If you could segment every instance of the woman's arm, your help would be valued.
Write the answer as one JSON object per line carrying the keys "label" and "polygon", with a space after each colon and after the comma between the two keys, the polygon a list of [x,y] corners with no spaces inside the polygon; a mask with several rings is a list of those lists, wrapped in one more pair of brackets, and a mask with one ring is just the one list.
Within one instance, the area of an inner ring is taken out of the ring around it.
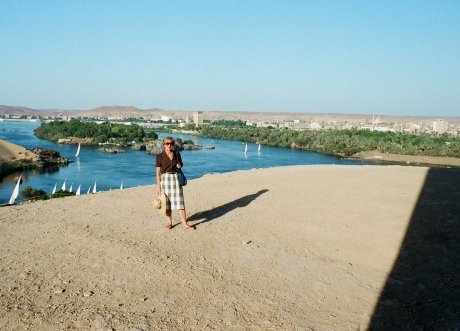
{"label": "woman's arm", "polygon": [[156,167],[156,171],[157,187],[157,193],[160,193],[161,191],[161,167]]}
{"label": "woman's arm", "polygon": [[183,164],[181,156],[179,152],[177,152],[177,163],[176,167],[179,169],[183,167]]}

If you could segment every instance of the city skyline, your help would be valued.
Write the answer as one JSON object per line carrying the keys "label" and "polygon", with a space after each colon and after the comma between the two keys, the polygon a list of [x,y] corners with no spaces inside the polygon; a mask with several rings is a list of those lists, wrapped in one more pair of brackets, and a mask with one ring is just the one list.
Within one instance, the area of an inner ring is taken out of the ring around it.
{"label": "city skyline", "polygon": [[168,110],[242,112],[376,114],[387,115],[449,117],[460,116],[460,46],[457,41],[460,30],[460,3],[453,1],[436,2],[372,3],[361,1],[320,3],[291,1],[282,4],[274,1],[217,3],[210,1],[197,3],[179,2],[90,2],[66,3],[55,1],[36,3],[25,1],[0,1],[2,14],[0,42],[3,47],[0,57],[0,91],[0,104],[25,106],[36,109],[90,109],[103,105],[133,105],[141,109],[156,107]]}

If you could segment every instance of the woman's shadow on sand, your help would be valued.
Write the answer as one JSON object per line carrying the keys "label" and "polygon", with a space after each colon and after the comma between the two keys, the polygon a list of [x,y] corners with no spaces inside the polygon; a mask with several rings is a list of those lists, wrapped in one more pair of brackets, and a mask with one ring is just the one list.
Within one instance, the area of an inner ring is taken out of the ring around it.
{"label": "woman's shadow on sand", "polygon": [[195,227],[199,225],[216,219],[237,208],[245,207],[261,195],[269,191],[266,189],[262,189],[256,193],[244,196],[235,200],[214,208],[204,211],[196,213],[190,216],[186,221],[192,222],[196,221],[201,220],[201,221],[192,225]]}

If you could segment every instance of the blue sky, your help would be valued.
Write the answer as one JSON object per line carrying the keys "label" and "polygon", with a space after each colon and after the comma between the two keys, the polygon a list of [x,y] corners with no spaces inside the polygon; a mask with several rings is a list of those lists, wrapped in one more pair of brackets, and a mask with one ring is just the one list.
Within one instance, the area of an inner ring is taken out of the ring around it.
{"label": "blue sky", "polygon": [[0,0],[0,104],[27,106],[33,108],[87,109],[103,105],[130,105],[142,108],[193,110],[307,112],[413,115],[460,116],[460,1],[382,1],[165,1],[42,1]]}

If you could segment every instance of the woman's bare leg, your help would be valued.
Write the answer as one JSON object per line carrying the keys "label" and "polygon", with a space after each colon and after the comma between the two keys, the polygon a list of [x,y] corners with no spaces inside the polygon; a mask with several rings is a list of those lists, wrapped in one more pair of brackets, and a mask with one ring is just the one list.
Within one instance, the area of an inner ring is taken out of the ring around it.
{"label": "woman's bare leg", "polygon": [[166,226],[168,229],[172,229],[172,224],[173,226],[172,219],[172,212],[169,208],[169,210],[166,210],[166,215],[168,219],[168,222]]}
{"label": "woman's bare leg", "polygon": [[185,209],[180,209],[179,212],[181,218],[182,224],[183,227],[187,229],[195,229],[187,223],[186,214],[186,213]]}

